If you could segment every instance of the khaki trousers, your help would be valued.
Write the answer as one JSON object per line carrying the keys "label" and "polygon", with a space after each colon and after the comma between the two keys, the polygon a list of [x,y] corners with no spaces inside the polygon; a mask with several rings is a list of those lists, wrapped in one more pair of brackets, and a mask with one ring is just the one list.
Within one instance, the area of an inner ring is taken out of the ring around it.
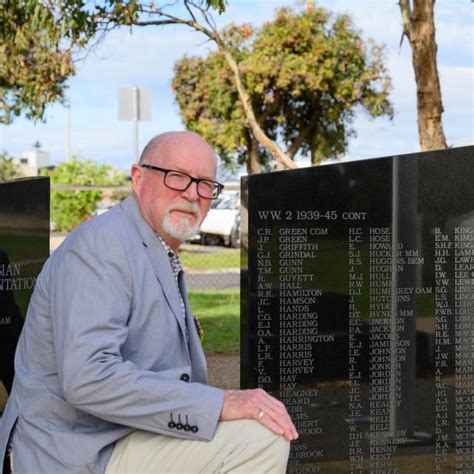
{"label": "khaki trousers", "polygon": [[211,442],[175,438],[143,431],[136,431],[119,440],[116,444],[105,474],[117,474],[121,473],[134,474],[169,473],[244,473],[248,474],[265,473],[284,473],[288,462],[290,443],[281,437],[274,434],[254,420],[239,420],[219,423],[214,437]]}

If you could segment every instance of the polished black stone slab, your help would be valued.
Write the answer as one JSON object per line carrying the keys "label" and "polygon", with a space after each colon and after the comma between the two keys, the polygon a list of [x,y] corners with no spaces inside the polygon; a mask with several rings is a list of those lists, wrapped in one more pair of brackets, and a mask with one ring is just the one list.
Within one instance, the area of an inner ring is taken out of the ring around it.
{"label": "polished black stone slab", "polygon": [[285,402],[302,437],[292,445],[289,472],[474,472],[474,146],[440,151],[344,163],[251,176],[242,181],[241,383],[244,388],[263,387]]}
{"label": "polished black stone slab", "polygon": [[49,221],[50,189],[49,178],[43,177],[35,177],[4,182],[0,182],[0,380],[6,392],[10,391],[13,378],[13,359],[17,341],[22,327],[30,297],[35,285],[37,276],[49,254]]}

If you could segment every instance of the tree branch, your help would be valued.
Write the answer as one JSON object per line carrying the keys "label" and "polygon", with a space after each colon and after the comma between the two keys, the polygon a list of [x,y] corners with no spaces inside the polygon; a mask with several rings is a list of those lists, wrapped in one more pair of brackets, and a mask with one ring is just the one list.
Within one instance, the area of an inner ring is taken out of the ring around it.
{"label": "tree branch", "polygon": [[299,149],[307,137],[318,121],[319,115],[315,113],[312,115],[311,119],[305,128],[301,130],[298,136],[293,142],[287,151],[287,153],[292,159],[296,153]]}
{"label": "tree branch", "polygon": [[275,160],[283,164],[287,168],[294,169],[299,167],[292,161],[290,157],[285,154],[276,143],[267,136],[257,122],[248,94],[242,82],[241,75],[236,62],[230,52],[224,46],[220,38],[220,47],[229,66],[233,72],[236,85],[242,105],[248,121],[256,139],[268,150]]}
{"label": "tree branch", "polygon": [[189,14],[194,22],[196,22],[196,19],[187,1],[184,1],[185,6],[188,11]]}
{"label": "tree branch", "polygon": [[133,22],[138,26],[173,24],[182,24],[202,33],[215,42],[223,54],[230,68],[233,73],[236,86],[245,114],[253,133],[256,139],[265,147],[275,160],[282,164],[287,168],[294,169],[299,168],[286,153],[285,154],[277,144],[267,136],[258,123],[254,113],[251,101],[243,83],[240,71],[236,61],[215,28],[212,27],[205,13],[201,8],[194,6],[200,9],[205,16],[206,20],[211,29],[207,28],[195,21],[182,19],[159,10],[158,9],[157,14],[165,18],[165,20],[156,20]]}
{"label": "tree branch", "polygon": [[136,21],[132,24],[135,26],[144,26],[142,27],[151,26],[159,26],[175,24],[179,23],[173,20],[147,20],[145,21]]}
{"label": "tree branch", "polygon": [[412,15],[410,0],[399,0],[399,4],[402,18],[403,22],[403,30],[400,41],[399,47],[401,48],[402,43],[405,36],[406,36],[409,42],[411,41],[410,36],[411,27]]}
{"label": "tree branch", "polygon": [[279,94],[275,92],[275,96],[273,102],[258,116],[257,121],[259,125],[263,125],[267,119],[281,104],[281,98]]}

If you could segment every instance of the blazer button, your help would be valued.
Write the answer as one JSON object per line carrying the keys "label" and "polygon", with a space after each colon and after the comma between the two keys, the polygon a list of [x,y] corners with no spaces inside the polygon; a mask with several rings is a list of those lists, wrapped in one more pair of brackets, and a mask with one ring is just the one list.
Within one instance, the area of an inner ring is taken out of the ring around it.
{"label": "blazer button", "polygon": [[192,425],[194,426],[191,426],[191,430],[193,433],[197,433],[199,429],[196,425]]}
{"label": "blazer button", "polygon": [[191,426],[189,424],[185,424],[184,427],[184,431],[189,431],[191,430]]}
{"label": "blazer button", "polygon": [[183,424],[178,422],[176,425],[176,429],[181,430],[183,429]]}
{"label": "blazer button", "polygon": [[190,377],[187,373],[183,373],[180,378],[180,380],[185,382],[189,382],[190,378]]}
{"label": "blazer button", "polygon": [[168,426],[171,430],[172,429],[176,428],[176,423],[172,421],[171,420],[168,424]]}

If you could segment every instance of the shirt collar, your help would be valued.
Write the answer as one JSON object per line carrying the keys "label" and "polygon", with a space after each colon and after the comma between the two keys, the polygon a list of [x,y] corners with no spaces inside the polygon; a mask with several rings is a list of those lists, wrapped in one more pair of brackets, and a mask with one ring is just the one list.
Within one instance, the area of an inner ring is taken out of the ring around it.
{"label": "shirt collar", "polygon": [[176,281],[180,272],[184,271],[178,255],[164,240],[159,234],[156,234],[168,255],[171,266]]}

